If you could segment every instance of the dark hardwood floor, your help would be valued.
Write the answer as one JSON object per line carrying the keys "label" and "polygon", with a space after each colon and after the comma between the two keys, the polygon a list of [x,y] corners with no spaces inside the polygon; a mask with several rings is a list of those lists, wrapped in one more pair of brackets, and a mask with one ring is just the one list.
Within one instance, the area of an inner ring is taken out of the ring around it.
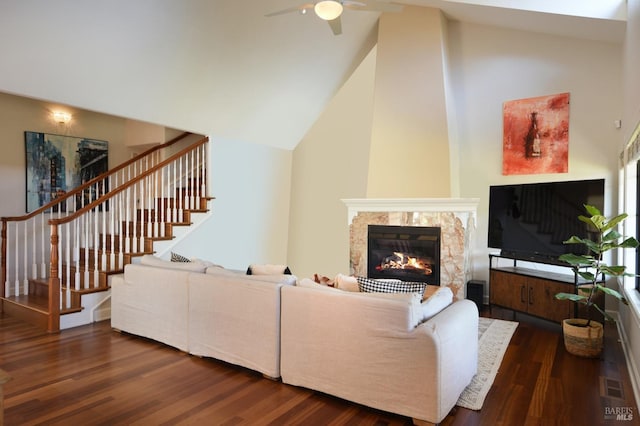
{"label": "dark hardwood floor", "polygon": [[[0,367],[13,377],[5,386],[5,425],[169,425],[178,424],[201,425],[408,425],[411,419],[361,406],[326,395],[263,378],[260,374],[214,360],[194,357],[156,342],[112,331],[108,321],[62,331],[58,334],[47,334],[7,316],[0,315]],[[518,315],[519,325],[513,337],[493,386],[481,411],[454,408],[442,425],[639,425],[638,412],[615,326],[607,327],[605,350],[602,359],[582,359],[566,353],[562,345],[559,326]],[[630,411],[633,419],[625,421],[608,418],[621,410]],[[512,319],[512,312],[494,309],[491,314],[496,318]]]}

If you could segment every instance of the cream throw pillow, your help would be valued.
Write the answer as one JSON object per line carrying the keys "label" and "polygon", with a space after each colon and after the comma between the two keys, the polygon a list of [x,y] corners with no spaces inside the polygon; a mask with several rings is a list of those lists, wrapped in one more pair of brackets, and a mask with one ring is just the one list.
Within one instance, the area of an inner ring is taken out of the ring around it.
{"label": "cream throw pillow", "polygon": [[421,303],[423,321],[430,319],[448,306],[453,302],[453,292],[448,286],[444,286],[438,288],[433,294]]}
{"label": "cream throw pillow", "polygon": [[356,277],[344,275],[345,274],[337,274],[335,278],[335,287],[341,290],[353,292],[360,292],[359,285]]}

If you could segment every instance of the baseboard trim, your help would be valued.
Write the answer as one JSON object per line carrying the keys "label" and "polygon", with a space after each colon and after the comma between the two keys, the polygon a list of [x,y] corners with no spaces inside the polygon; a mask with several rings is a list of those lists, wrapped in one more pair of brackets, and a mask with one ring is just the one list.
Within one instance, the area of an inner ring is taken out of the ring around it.
{"label": "baseboard trim", "polygon": [[99,310],[94,311],[93,320],[93,322],[96,322],[110,319],[111,317],[111,311],[110,307],[106,307],[108,308],[97,309]]}
{"label": "baseboard trim", "polygon": [[[627,366],[628,372],[632,386],[637,407],[640,407],[640,371],[632,354],[631,348],[628,345],[629,340],[623,324],[619,319],[618,312],[608,312],[615,318],[618,331]],[[634,322],[638,322],[636,316],[632,313],[631,314]],[[640,324],[635,324],[639,327],[640,327]]]}

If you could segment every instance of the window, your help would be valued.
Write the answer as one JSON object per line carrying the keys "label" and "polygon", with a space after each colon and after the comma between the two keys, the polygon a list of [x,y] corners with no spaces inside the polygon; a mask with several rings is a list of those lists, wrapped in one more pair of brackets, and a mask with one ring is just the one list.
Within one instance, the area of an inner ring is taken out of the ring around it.
{"label": "window", "polygon": [[[636,239],[640,240],[640,222],[638,219],[638,212],[640,212],[640,160],[636,161],[635,174],[635,199],[633,203],[635,210],[633,213],[629,212],[629,221],[635,221],[635,227],[628,230],[634,229]],[[636,290],[640,291],[640,250],[636,248],[634,257],[635,265],[629,267],[629,271],[633,271],[636,275],[635,280],[635,286]]]}
{"label": "window", "polygon": [[[623,223],[619,232],[626,236],[634,236],[640,240],[640,124],[634,132],[626,148],[620,155],[620,163],[619,180],[620,184],[618,197],[619,203],[619,211],[628,213],[628,217]],[[617,257],[627,268],[627,272],[633,273],[637,275],[640,274],[640,250],[624,250],[620,249],[617,253]],[[640,277],[624,277],[624,284],[626,288],[634,288],[640,292]]]}

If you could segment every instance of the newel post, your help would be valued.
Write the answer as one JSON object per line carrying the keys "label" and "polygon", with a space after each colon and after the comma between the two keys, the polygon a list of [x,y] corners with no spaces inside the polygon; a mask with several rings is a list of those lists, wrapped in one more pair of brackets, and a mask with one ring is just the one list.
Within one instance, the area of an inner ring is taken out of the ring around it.
{"label": "newel post", "polygon": [[49,332],[58,332],[60,328],[60,280],[58,268],[58,242],[59,244],[58,228],[58,224],[51,224],[50,247],[50,269],[48,295],[48,301],[49,305],[48,309],[49,317],[48,315],[47,330]]}
{"label": "newel post", "polygon": [[[7,220],[4,218],[2,218],[2,225],[1,236],[2,240],[1,253],[1,284],[0,297],[6,297],[5,291],[6,291],[7,274],[6,265],[7,243],[6,239],[7,237]],[[3,302],[0,302],[0,313],[4,312],[3,311]]]}

